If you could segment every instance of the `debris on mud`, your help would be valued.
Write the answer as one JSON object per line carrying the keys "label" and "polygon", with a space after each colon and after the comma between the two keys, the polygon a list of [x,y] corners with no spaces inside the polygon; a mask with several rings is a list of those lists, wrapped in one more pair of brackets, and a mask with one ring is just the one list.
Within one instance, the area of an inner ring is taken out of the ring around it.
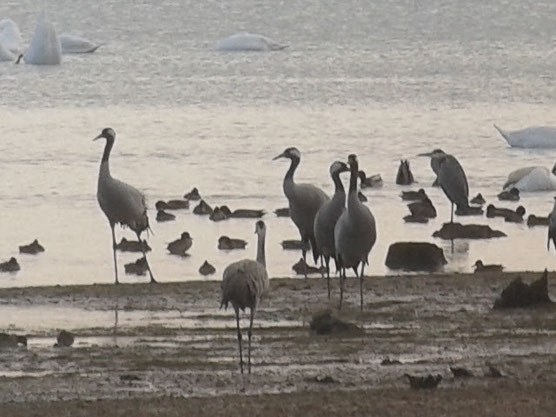
{"label": "debris on mud", "polygon": [[519,275],[502,291],[500,298],[497,299],[494,304],[494,309],[511,308],[519,308],[550,304],[553,302],[549,297],[548,292],[548,272],[545,268],[543,275],[537,280],[529,284],[524,283]]}
{"label": "debris on mud", "polygon": [[411,389],[433,389],[437,387],[441,381],[443,377],[439,374],[435,375],[430,374],[426,376],[413,376],[406,373],[403,375],[408,378],[410,385]]}
{"label": "debris on mud", "polygon": [[26,336],[3,333],[3,331],[0,335],[0,349],[16,348],[19,346],[27,346],[27,340]]}
{"label": "debris on mud", "polygon": [[469,378],[474,377],[473,373],[467,369],[462,367],[454,367],[450,366],[450,370],[455,378]]}
{"label": "debris on mud", "polygon": [[487,225],[471,224],[463,225],[459,223],[444,223],[440,230],[434,232],[432,237],[438,237],[444,239],[485,239],[501,237],[505,237],[506,234],[498,230],[494,230]]}
{"label": "debris on mud", "polygon": [[305,381],[308,382],[324,384],[336,384],[340,382],[338,381],[329,375],[325,375],[327,376],[319,376],[309,377],[305,378]]}
{"label": "debris on mud", "polygon": [[401,365],[401,361],[400,361],[396,359],[391,359],[387,357],[381,361],[381,365],[384,366]]}
{"label": "debris on mud", "polygon": [[332,334],[345,335],[351,335],[355,336],[364,334],[364,331],[356,325],[352,323],[346,322],[334,316],[330,310],[326,310],[316,313],[313,317],[310,324],[310,329],[319,335],[328,335]]}
{"label": "debris on mud", "polygon": [[400,269],[412,271],[435,271],[447,264],[447,262],[442,249],[434,244],[426,242],[397,242],[390,245],[385,262],[386,266],[392,269]]}
{"label": "debris on mud", "polygon": [[496,367],[487,364],[488,366],[488,370],[489,371],[485,372],[485,377],[496,378],[502,378],[503,376],[503,375],[500,370],[499,371]]}

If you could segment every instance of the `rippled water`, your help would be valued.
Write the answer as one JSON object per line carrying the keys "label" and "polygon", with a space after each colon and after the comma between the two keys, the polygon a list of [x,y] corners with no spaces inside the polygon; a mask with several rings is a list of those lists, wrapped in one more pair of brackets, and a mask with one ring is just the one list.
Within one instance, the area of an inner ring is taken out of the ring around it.
{"label": "rippled water", "polygon": [[[511,169],[529,165],[553,166],[556,150],[521,150],[509,148],[492,127],[493,122],[513,130],[530,125],[555,125],[556,5],[549,1],[351,1],[330,3],[312,0],[301,2],[194,1],[121,2],[49,1],[49,14],[58,31],[77,34],[105,44],[94,55],[64,56],[63,65],[51,68],[0,63],[0,231],[0,260],[17,256],[23,269],[17,274],[1,274],[0,286],[109,282],[113,281],[109,226],[96,201],[96,183],[102,144],[90,140],[108,125],[118,132],[111,162],[113,175],[138,187],[147,194],[151,207],[157,199],[178,198],[195,185],[210,204],[267,209],[269,270],[272,276],[288,276],[299,253],[282,251],[279,241],[298,236],[290,219],[276,218],[272,211],[287,204],[280,185],[288,164],[270,160],[287,146],[299,146],[303,156],[296,179],[314,183],[332,192],[327,170],[331,162],[355,151],[363,168],[372,173],[380,172],[385,180],[384,188],[365,192],[378,223],[378,240],[371,254],[370,274],[390,273],[384,264],[387,248],[392,242],[408,239],[433,241],[442,246],[450,259],[446,270],[469,271],[476,258],[505,264],[509,270],[556,268],[556,257],[546,252],[546,230],[488,220],[489,224],[506,232],[509,237],[487,242],[457,241],[454,247],[431,236],[449,216],[448,202],[440,190],[429,190],[440,216],[428,225],[405,225],[401,219],[408,211],[398,196],[402,188],[394,184],[399,158],[409,158],[419,186],[428,187],[433,179],[428,160],[414,155],[439,147],[457,156],[467,173],[472,194],[480,192],[492,202]],[[216,280],[227,263],[243,257],[254,257],[253,220],[231,220],[217,224],[188,212],[177,212],[177,221],[157,225],[152,210],[151,265],[160,281],[199,279],[197,269],[206,258],[217,267]],[[274,53],[219,53],[210,48],[218,40],[239,31],[259,32],[291,47]],[[30,41],[38,8],[33,1],[9,1],[0,3],[0,17],[10,17],[19,24],[25,42]],[[166,254],[165,245],[187,229],[195,239],[190,258],[180,259]],[[544,216],[552,207],[552,192],[524,195],[521,202],[529,212]],[[217,238],[224,234],[249,240],[247,251],[225,253],[217,250]],[[46,252],[36,257],[17,254],[17,247],[36,238],[46,247]],[[123,253],[119,258],[123,281],[143,281],[147,279],[123,276],[123,264],[137,257]],[[469,217],[461,222],[487,222],[486,218]]]}

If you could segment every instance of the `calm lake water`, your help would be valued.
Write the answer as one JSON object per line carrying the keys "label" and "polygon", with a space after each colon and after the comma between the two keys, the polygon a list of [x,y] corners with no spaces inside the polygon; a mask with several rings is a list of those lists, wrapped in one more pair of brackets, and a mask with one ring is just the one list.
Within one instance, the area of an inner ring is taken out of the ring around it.
{"label": "calm lake water", "polygon": [[[333,192],[327,169],[333,160],[346,160],[349,153],[357,153],[362,167],[370,173],[382,173],[384,188],[365,191],[378,224],[378,240],[371,254],[369,274],[390,274],[384,263],[389,244],[402,240],[432,241],[443,247],[448,258],[447,271],[470,271],[476,259],[504,264],[508,270],[556,268],[556,254],[546,252],[546,230],[482,217],[458,218],[462,223],[481,222],[506,232],[508,237],[490,241],[457,241],[452,254],[451,244],[431,237],[449,216],[449,202],[440,190],[429,188],[434,178],[427,159],[415,155],[439,147],[456,156],[466,170],[472,195],[480,192],[495,205],[518,206],[494,201],[509,171],[527,165],[553,166],[556,150],[512,150],[492,127],[493,122],[510,130],[532,125],[556,125],[556,4],[552,1],[445,1],[421,0],[324,2],[320,1],[141,1],[48,1],[49,16],[59,33],[68,32],[105,44],[94,54],[65,56],[61,66],[49,67],[0,63],[0,261],[16,255],[23,269],[16,274],[0,274],[0,286],[75,284],[113,281],[110,228],[96,201],[96,183],[103,144],[91,140],[106,126],[118,132],[111,162],[112,174],[146,192],[151,208],[158,199],[179,198],[195,185],[210,205],[267,209],[267,257],[270,276],[294,276],[290,266],[299,259],[300,253],[281,250],[280,241],[298,236],[290,219],[274,217],[273,210],[288,205],[280,185],[288,163],[270,160],[288,146],[298,146],[303,156],[296,178]],[[255,256],[254,221],[237,219],[215,223],[184,210],[174,222],[156,223],[153,209],[149,213],[153,227],[151,265],[159,281],[199,280],[198,268],[206,258],[217,267],[216,280],[228,262]],[[403,188],[394,184],[399,158],[409,158],[419,187],[425,187],[437,208],[438,218],[426,225],[407,225],[401,218],[409,211],[398,196]],[[216,41],[242,31],[261,33],[289,46],[285,51],[262,53],[222,53],[211,49]],[[25,45],[30,41],[39,9],[35,1],[1,1],[0,18],[11,17],[20,27]],[[552,209],[553,193],[523,194],[521,203],[530,214],[545,215]],[[195,238],[190,257],[182,259],[167,254],[165,245],[186,230]],[[227,253],[217,249],[217,238],[223,234],[248,240],[247,250]],[[40,256],[18,255],[18,247],[36,238],[47,248]],[[122,282],[147,281],[145,277],[123,276],[123,264],[138,258],[132,254],[119,254]],[[133,233],[117,229],[117,236],[133,237]]]}

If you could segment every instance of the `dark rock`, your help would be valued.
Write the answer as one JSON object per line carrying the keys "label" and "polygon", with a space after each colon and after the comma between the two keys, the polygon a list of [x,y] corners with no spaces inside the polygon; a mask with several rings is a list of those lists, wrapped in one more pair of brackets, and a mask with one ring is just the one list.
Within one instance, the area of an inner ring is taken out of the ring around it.
{"label": "dark rock", "polygon": [[447,263],[441,248],[434,244],[426,242],[397,242],[390,245],[385,264],[391,269],[400,269],[412,271],[434,271],[439,269]]}
{"label": "dark rock", "polygon": [[401,365],[401,361],[400,361],[396,359],[393,360],[389,358],[386,358],[381,361],[381,365],[384,366]]}
{"label": "dark rock", "polygon": [[306,243],[305,246],[301,240],[285,240],[281,242],[282,248],[285,250],[301,250],[305,247],[306,251],[310,249],[310,246]]}
{"label": "dark rock", "polygon": [[193,213],[199,215],[211,215],[213,211],[213,209],[203,200],[201,200],[197,206],[193,209]]}
{"label": "dark rock", "polygon": [[167,212],[162,209],[157,211],[156,219],[158,222],[162,222],[175,220],[176,216],[173,214]]}
{"label": "dark rock", "polygon": [[548,215],[547,217],[537,216],[532,214],[528,216],[527,222],[527,226],[531,227],[534,226],[548,226]]}
{"label": "dark rock", "polygon": [[442,380],[442,376],[438,374],[434,376],[430,374],[424,377],[422,376],[414,376],[407,374],[403,374],[408,378],[410,385],[411,389],[433,389],[437,387]]}
{"label": "dark rock", "polygon": [[204,276],[211,275],[215,273],[216,271],[215,267],[210,264],[206,259],[199,269],[199,273]]}
{"label": "dark rock", "polygon": [[0,272],[16,272],[20,270],[21,269],[19,264],[16,258],[12,256],[9,260],[4,262],[0,263]]}
{"label": "dark rock", "polygon": [[274,210],[274,214],[275,213],[277,217],[290,217],[289,208],[281,208]]}
{"label": "dark rock", "polygon": [[145,275],[146,271],[148,270],[146,260],[143,256],[134,262],[128,263],[124,265],[124,269],[126,274],[133,274],[141,276],[141,275]]}
{"label": "dark rock", "polygon": [[0,349],[16,348],[19,346],[27,346],[27,339],[25,336],[9,334],[1,332],[0,335]]}
{"label": "dark rock", "polygon": [[455,379],[456,378],[467,378],[474,377],[474,376],[470,371],[465,368],[461,367],[454,367],[450,366],[450,369]]}
{"label": "dark rock", "polygon": [[540,278],[529,285],[523,282],[519,276],[510,283],[501,293],[501,297],[496,300],[494,304],[494,309],[513,308],[520,308],[551,304],[553,304],[548,294],[548,272],[546,269]]}
{"label": "dark rock", "polygon": [[505,237],[507,235],[500,231],[491,229],[489,225],[483,225],[471,224],[463,225],[459,223],[445,223],[440,230],[433,233],[433,237],[437,237],[450,240],[455,239],[485,239],[501,237]]}
{"label": "dark rock", "polygon": [[316,273],[323,274],[321,273],[325,272],[325,268],[321,267],[316,267],[310,266],[302,259],[304,258],[300,258],[300,259],[297,263],[292,266],[292,269],[299,275],[315,274]]}
{"label": "dark rock", "polygon": [[74,335],[70,332],[65,330],[61,330],[57,337],[57,343],[54,345],[57,347],[69,347],[73,345],[74,341]]}
{"label": "dark rock", "polygon": [[329,335],[333,334],[342,335],[363,335],[364,331],[355,324],[343,321],[333,315],[330,309],[314,314],[310,323],[310,329],[318,335]]}
{"label": "dark rock", "polygon": [[218,249],[224,250],[241,249],[245,249],[247,242],[241,239],[238,239],[230,238],[227,236],[221,236],[218,241]]}
{"label": "dark rock", "polygon": [[116,245],[116,249],[125,252],[142,252],[142,247],[145,252],[152,251],[146,240],[141,241],[143,242],[135,241],[128,241],[125,237]]}
{"label": "dark rock", "polygon": [[31,244],[19,246],[19,251],[20,253],[31,254],[37,254],[45,251],[44,247],[39,243],[37,239],[35,239]]}
{"label": "dark rock", "polygon": [[184,195],[184,198],[188,200],[196,201],[201,199],[200,193],[196,187],[195,186],[192,190]]}

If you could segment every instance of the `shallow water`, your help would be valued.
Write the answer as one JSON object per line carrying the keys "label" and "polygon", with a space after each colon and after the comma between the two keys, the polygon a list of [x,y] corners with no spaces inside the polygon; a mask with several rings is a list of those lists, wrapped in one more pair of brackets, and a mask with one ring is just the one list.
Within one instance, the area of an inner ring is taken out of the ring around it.
{"label": "shallow water", "polygon": [[[449,205],[441,191],[428,188],[433,179],[428,160],[414,155],[440,147],[457,156],[467,173],[472,194],[479,192],[492,202],[510,170],[527,165],[553,166],[556,150],[510,149],[492,126],[493,122],[509,130],[531,125],[555,125],[554,49],[556,32],[553,22],[556,6],[553,2],[505,2],[411,1],[345,2],[327,5],[317,1],[283,3],[278,9],[275,2],[179,2],[167,1],[133,4],[119,2],[49,1],[49,14],[58,31],[77,34],[106,44],[92,55],[65,56],[61,66],[51,68],[0,63],[1,166],[0,197],[0,261],[16,255],[23,269],[16,274],[0,274],[0,287],[113,281],[109,226],[96,201],[96,180],[102,144],[90,142],[106,125],[116,129],[117,139],[111,161],[113,175],[145,191],[152,208],[158,199],[178,198],[195,185],[210,204],[267,209],[268,266],[271,276],[288,276],[300,253],[281,250],[280,241],[298,236],[290,219],[274,217],[273,210],[287,205],[280,184],[288,164],[270,160],[287,146],[298,146],[303,155],[296,179],[313,183],[332,191],[327,169],[332,161],[355,151],[364,170],[383,174],[384,188],[365,192],[378,224],[378,240],[370,256],[369,274],[389,274],[384,262],[389,244],[407,239],[433,241],[445,249],[448,271],[469,271],[476,259],[504,264],[508,270],[556,268],[556,258],[546,251],[546,230],[489,219],[488,224],[507,233],[508,237],[486,242],[457,241],[454,247],[431,236],[449,217]],[[159,281],[199,280],[198,268],[206,258],[218,269],[210,279],[220,279],[223,268],[231,261],[254,256],[254,220],[237,220],[215,223],[187,212],[177,212],[177,221],[157,225],[150,210],[154,233],[150,238],[150,262]],[[439,218],[427,225],[405,225],[402,218],[407,212],[394,181],[399,158],[409,158],[419,187],[425,187],[437,208]],[[259,32],[291,47],[275,53],[220,53],[210,50],[215,41],[240,31]],[[25,42],[30,41],[38,9],[33,1],[0,3],[0,17],[12,17],[19,25]],[[165,245],[186,230],[195,238],[190,257],[182,259],[166,254]],[[530,214],[545,215],[551,210],[553,192],[524,195],[521,202]],[[227,253],[217,250],[217,238],[223,234],[248,240],[247,250]],[[36,238],[47,248],[38,256],[18,255],[17,247]],[[137,255],[119,254],[121,281],[147,281],[144,277],[123,276],[123,263],[137,259]],[[461,222],[487,222],[486,218],[468,217]],[[117,230],[118,238],[133,235]]]}

